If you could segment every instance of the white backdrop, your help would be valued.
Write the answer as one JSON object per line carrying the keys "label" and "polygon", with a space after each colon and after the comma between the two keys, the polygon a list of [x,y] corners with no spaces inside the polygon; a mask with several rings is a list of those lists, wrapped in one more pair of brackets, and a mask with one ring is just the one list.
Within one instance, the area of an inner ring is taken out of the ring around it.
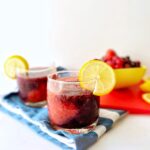
{"label": "white backdrop", "polygon": [[83,62],[93,58],[102,56],[108,48],[114,48],[121,55],[130,55],[132,59],[137,59],[141,61],[150,68],[150,62],[149,64],[150,54],[149,52],[150,48],[150,0],[12,0],[0,0],[0,67],[3,68],[3,62],[7,56],[14,54],[20,54],[27,58],[32,65],[49,63],[53,60],[59,65],[63,65],[69,68],[79,68]]}

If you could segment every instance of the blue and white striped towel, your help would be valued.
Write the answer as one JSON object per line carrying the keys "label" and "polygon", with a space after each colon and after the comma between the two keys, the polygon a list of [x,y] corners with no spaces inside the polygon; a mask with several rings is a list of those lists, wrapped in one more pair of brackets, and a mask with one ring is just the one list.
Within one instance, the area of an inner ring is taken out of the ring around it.
{"label": "blue and white striped towel", "polygon": [[116,121],[126,114],[126,112],[122,110],[102,109],[100,109],[100,115],[98,124],[95,130],[90,132],[86,134],[82,134],[76,135],[70,134],[63,131],[56,131],[52,129],[49,123],[48,116],[48,112],[47,108],[32,108],[25,105],[22,102],[19,97],[17,93],[12,93],[8,95],[0,98],[0,110],[8,114],[14,118],[29,126],[31,129],[44,138],[58,145],[63,149],[68,150],[83,150],[87,149],[90,145],[94,144],[105,132],[109,130]]}

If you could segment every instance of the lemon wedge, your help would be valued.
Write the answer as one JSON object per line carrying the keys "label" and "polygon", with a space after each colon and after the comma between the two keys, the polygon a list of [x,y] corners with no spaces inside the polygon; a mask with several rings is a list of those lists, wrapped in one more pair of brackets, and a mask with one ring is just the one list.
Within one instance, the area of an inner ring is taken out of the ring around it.
{"label": "lemon wedge", "polygon": [[150,92],[150,80],[148,80],[146,81],[140,85],[140,89],[144,92]]}
{"label": "lemon wedge", "polygon": [[23,57],[19,55],[14,55],[9,57],[8,57],[5,62],[4,65],[4,71],[7,76],[12,79],[16,79],[16,73],[17,69],[23,69],[28,70],[29,68],[29,66],[27,60]]}
{"label": "lemon wedge", "polygon": [[[81,87],[90,90],[92,90],[94,95],[100,96],[103,95],[107,94],[112,91],[116,83],[114,70],[107,64],[106,63],[99,60],[91,60],[83,64],[83,65],[79,71],[79,75],[78,76],[80,83]],[[88,81],[93,81],[91,80],[95,80],[95,82],[91,82],[90,84],[87,84]]]}
{"label": "lemon wedge", "polygon": [[146,76],[142,79],[145,81],[150,81],[150,76]]}
{"label": "lemon wedge", "polygon": [[143,100],[148,103],[150,104],[150,93],[146,93],[142,95]]}

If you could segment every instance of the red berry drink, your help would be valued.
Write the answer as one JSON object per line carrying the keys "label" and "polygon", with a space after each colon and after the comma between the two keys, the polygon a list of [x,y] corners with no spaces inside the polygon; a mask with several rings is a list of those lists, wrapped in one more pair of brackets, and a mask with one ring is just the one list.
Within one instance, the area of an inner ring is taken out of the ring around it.
{"label": "red berry drink", "polygon": [[49,68],[33,68],[28,71],[24,71],[19,73],[17,73],[17,81],[19,89],[19,95],[20,97],[27,105],[32,106],[39,107],[37,106],[42,106],[46,104],[47,92],[47,75],[50,73],[51,69]]}
{"label": "red berry drink", "polygon": [[27,77],[23,77],[19,76],[17,80],[18,80],[19,89],[19,93],[21,98],[24,102],[38,102],[42,100],[46,100],[46,87],[47,79],[46,77],[34,78]]}
{"label": "red berry drink", "polygon": [[[69,132],[74,133],[79,133],[86,132],[92,129],[95,127],[99,114],[99,97],[95,96],[94,96],[92,91],[86,90],[81,88],[79,82],[77,81],[77,77],[59,77],[55,74],[54,78],[49,80],[48,85],[48,106],[50,122],[55,129],[63,129]],[[81,128],[86,130],[80,130]]]}

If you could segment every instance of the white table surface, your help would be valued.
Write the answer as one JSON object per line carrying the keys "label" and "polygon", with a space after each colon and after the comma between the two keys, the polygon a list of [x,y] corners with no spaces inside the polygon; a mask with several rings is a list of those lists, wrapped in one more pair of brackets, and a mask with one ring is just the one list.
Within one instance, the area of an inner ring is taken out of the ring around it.
{"label": "white table surface", "polygon": [[[89,148],[89,150],[121,150],[149,150],[150,148],[150,116],[142,115],[129,115],[124,118],[114,125],[112,129],[101,137],[96,143]],[[60,150],[61,148],[46,140],[39,136],[26,126],[7,115],[1,112],[0,113],[0,150],[35,150],[33,149],[40,150]]]}

